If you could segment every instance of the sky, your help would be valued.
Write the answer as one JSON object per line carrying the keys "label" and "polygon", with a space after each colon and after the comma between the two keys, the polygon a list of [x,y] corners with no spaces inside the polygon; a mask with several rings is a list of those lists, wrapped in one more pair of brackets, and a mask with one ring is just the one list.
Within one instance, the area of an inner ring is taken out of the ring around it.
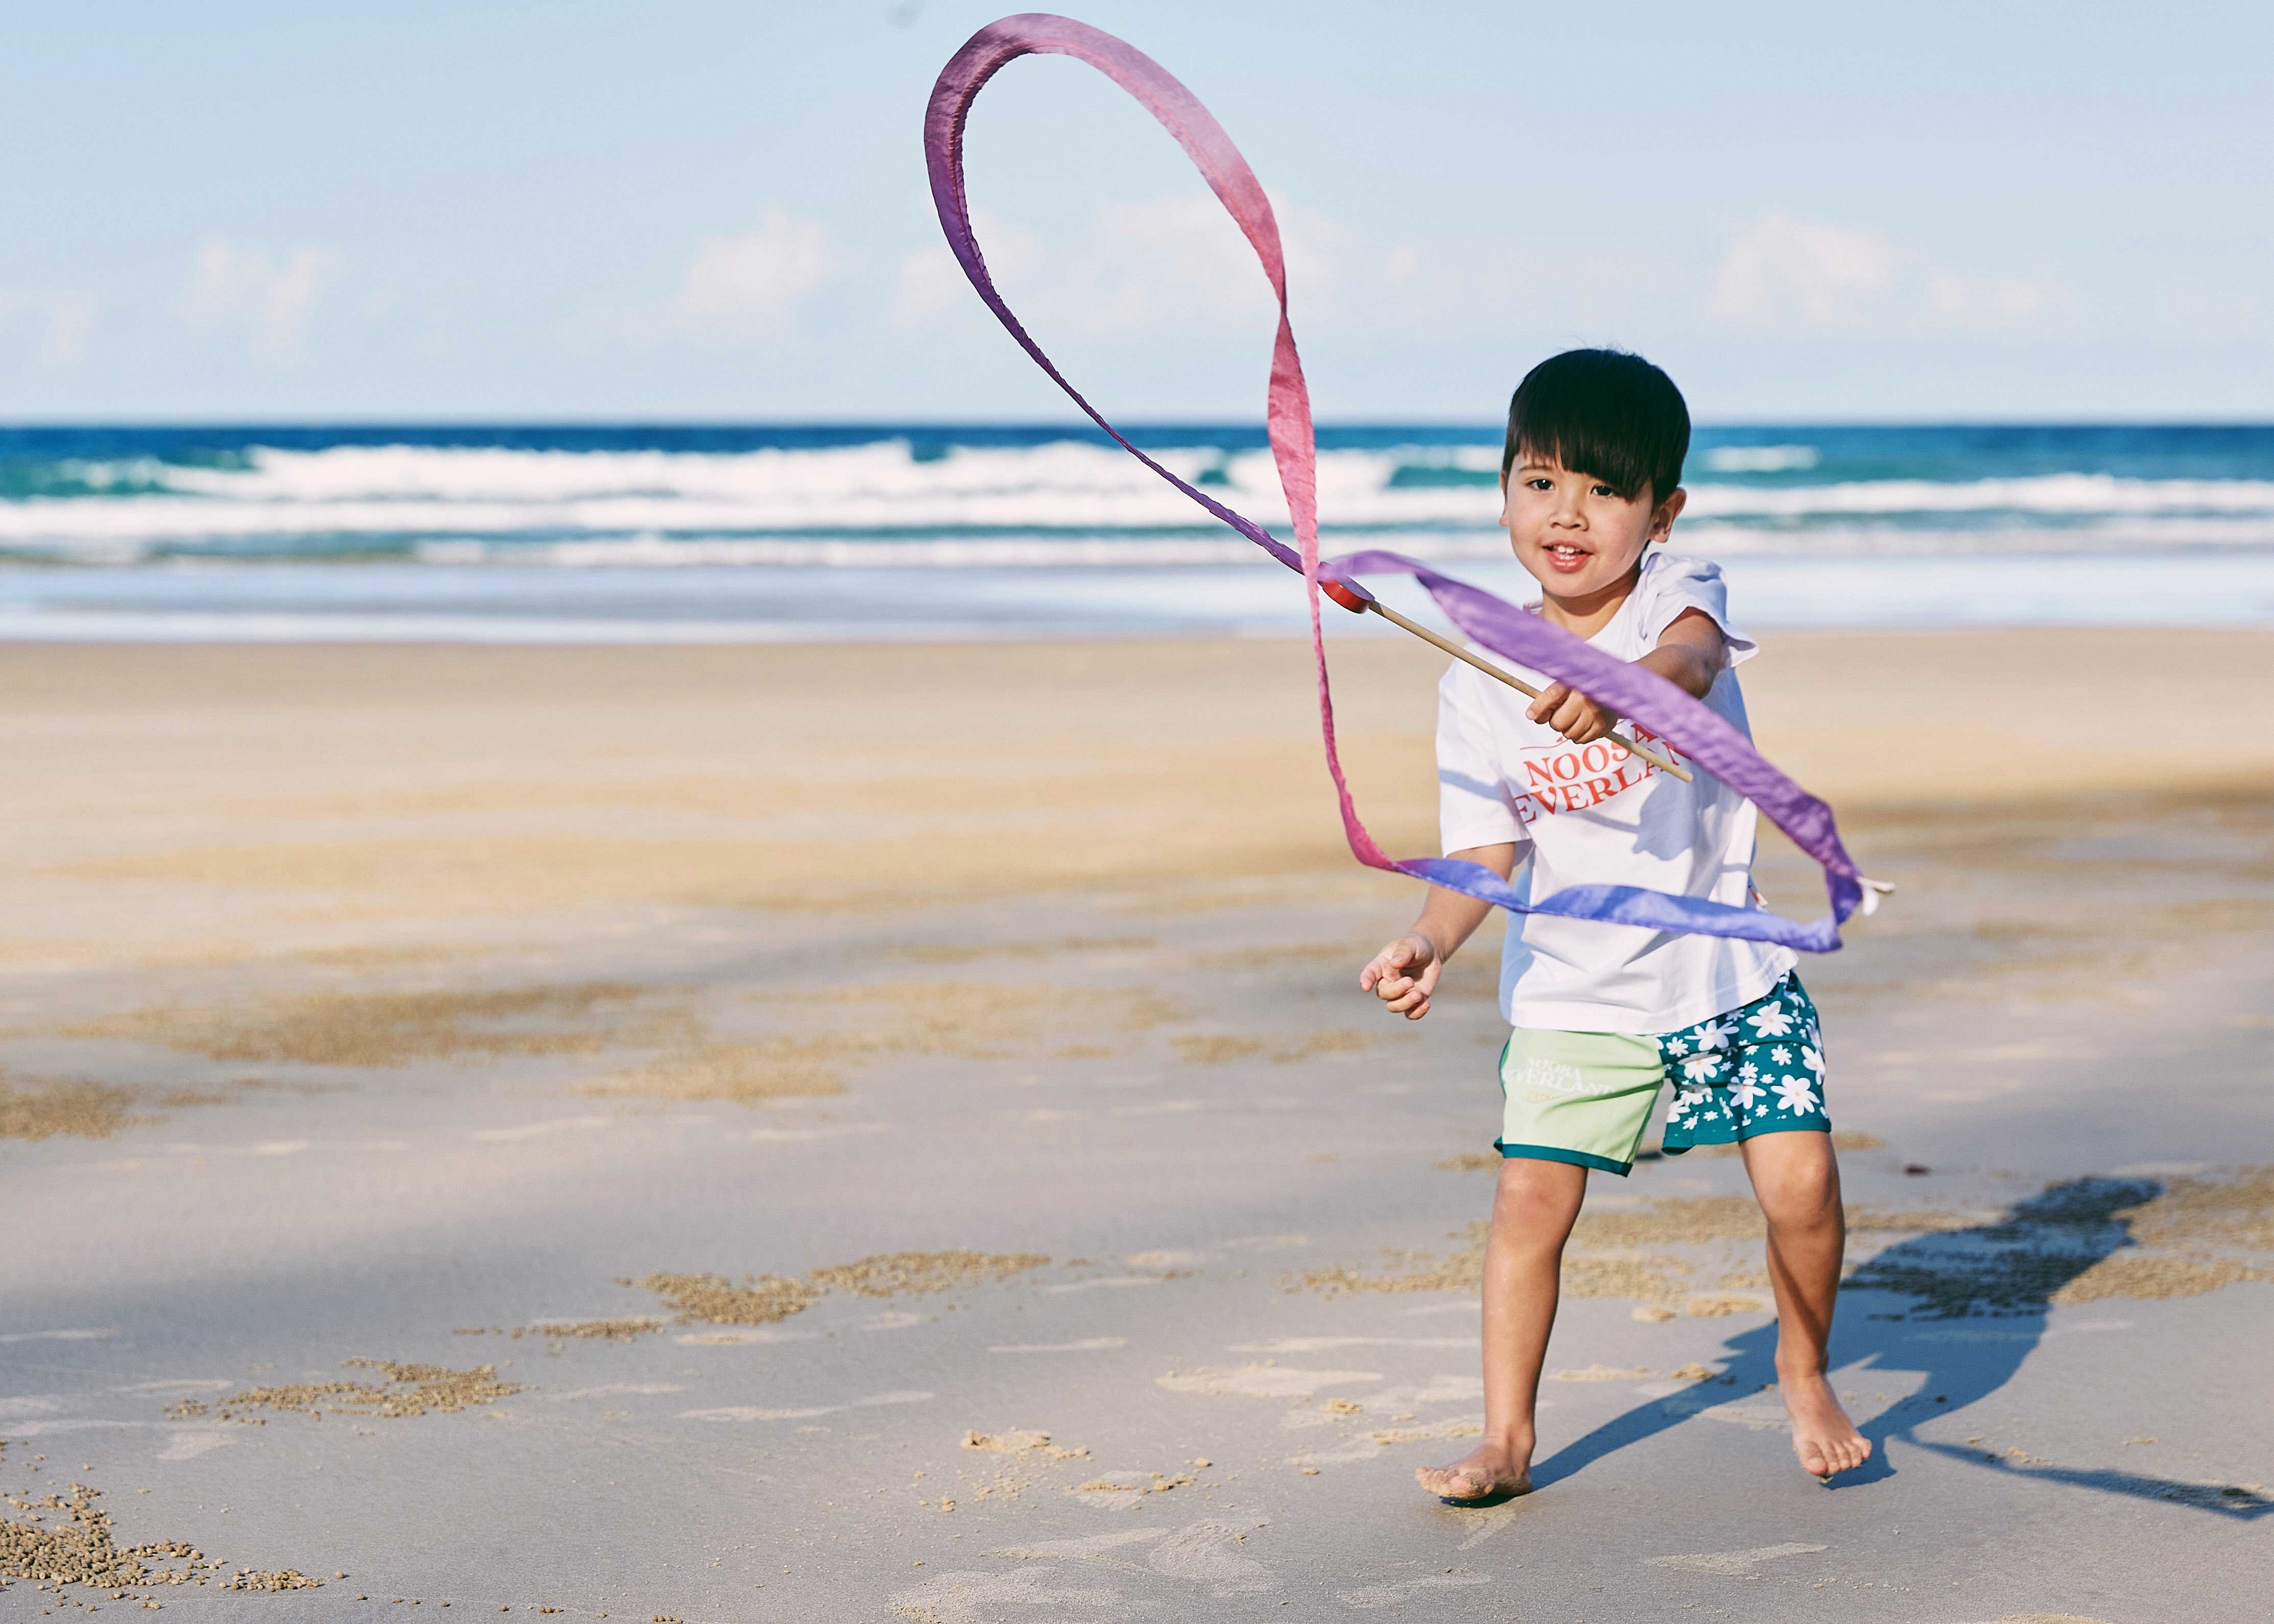
{"label": "sky", "polygon": [[[1210,105],[1270,190],[1290,245],[1293,320],[1323,420],[1490,422],[1528,365],[1571,344],[1618,343],[1667,365],[1703,421],[2274,419],[2274,9],[2260,5],[1639,4],[1566,4],[1084,0],[1080,15],[1152,54]],[[162,6],[147,3],[17,11],[0,71],[0,133],[11,155],[0,244],[0,421],[1058,420],[1072,410],[981,309],[945,255],[923,177],[919,124],[933,75],[993,7],[930,0],[838,0],[826,6],[673,1]],[[1168,137],[1106,79],[1071,60],[1027,58],[996,78],[974,109],[967,160],[982,242],[1014,308],[1110,417],[1236,422],[1260,417],[1272,324],[1265,288],[1240,239]]]}

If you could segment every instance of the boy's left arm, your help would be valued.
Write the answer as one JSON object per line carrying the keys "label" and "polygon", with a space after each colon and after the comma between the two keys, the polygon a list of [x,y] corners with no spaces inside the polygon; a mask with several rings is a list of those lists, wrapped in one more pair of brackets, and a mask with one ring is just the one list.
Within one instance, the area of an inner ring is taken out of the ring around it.
{"label": "boy's left arm", "polygon": [[[1689,608],[1662,632],[1654,649],[1634,662],[1665,677],[1695,698],[1704,698],[1727,664],[1727,640],[1719,624],[1701,609]],[[1570,741],[1583,744],[1605,737],[1620,718],[1619,714],[1558,682],[1547,688],[1528,710],[1529,719],[1547,725]]]}

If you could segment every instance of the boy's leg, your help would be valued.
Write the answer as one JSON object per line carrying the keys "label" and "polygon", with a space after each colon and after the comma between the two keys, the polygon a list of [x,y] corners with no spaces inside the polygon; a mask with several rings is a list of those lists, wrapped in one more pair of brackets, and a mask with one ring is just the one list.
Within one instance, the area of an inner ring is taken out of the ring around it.
{"label": "boy's leg", "polygon": [[1502,1166],[1486,1247],[1482,1288],[1485,1435],[1478,1448],[1449,1466],[1417,1468],[1416,1479],[1428,1492],[1448,1499],[1470,1500],[1525,1492],[1530,1486],[1528,1470],[1535,1442],[1534,1409],[1546,1350],[1557,1307],[1561,1253],[1584,1198],[1588,1169],[1557,1162],[1510,1156]]}
{"label": "boy's leg", "polygon": [[1806,1471],[1821,1477],[1862,1465],[1872,1449],[1841,1408],[1825,1375],[1845,1237],[1838,1169],[1827,1132],[1798,1130],[1758,1135],[1741,1141],[1741,1152],[1768,1227],[1767,1266],[1780,1319],[1775,1365],[1781,1392],[1793,1424],[1795,1450]]}

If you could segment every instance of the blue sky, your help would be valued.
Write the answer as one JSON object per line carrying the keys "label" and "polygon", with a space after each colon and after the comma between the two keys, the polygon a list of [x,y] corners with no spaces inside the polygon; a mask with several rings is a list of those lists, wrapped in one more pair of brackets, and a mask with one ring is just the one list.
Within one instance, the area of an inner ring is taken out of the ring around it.
{"label": "blue sky", "polygon": [[[2263,6],[1623,4],[1555,7],[1095,0],[1078,13],[1146,49],[1209,102],[1274,193],[1291,245],[1296,320],[1322,417],[1489,420],[1531,361],[1572,342],[1621,342],[1668,365],[1703,418],[2274,418],[2274,12]],[[0,239],[0,418],[1057,418],[1066,410],[948,269],[923,182],[917,129],[932,75],[992,6],[896,0],[807,6],[695,4],[245,4],[55,7],[13,19],[0,82],[10,229]],[[991,262],[1044,342],[1111,415],[1245,419],[1259,413],[1270,327],[1260,276],[1174,146],[1103,79],[1066,60],[1028,60],[997,79],[973,116],[971,191]]]}

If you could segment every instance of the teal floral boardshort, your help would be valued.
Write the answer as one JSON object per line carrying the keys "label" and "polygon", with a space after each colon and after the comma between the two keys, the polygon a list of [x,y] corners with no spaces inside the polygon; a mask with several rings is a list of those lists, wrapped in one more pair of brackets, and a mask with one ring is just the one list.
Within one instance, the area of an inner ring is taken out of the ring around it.
{"label": "teal floral boardshort", "polygon": [[1658,1039],[1665,1075],[1675,1089],[1665,1123],[1664,1150],[1670,1156],[1698,1146],[1732,1143],[1768,1132],[1799,1130],[1830,1131],[1824,1092],[1826,1064],[1818,1012],[1795,972],[1788,972],[1768,993],[1742,1007]]}

